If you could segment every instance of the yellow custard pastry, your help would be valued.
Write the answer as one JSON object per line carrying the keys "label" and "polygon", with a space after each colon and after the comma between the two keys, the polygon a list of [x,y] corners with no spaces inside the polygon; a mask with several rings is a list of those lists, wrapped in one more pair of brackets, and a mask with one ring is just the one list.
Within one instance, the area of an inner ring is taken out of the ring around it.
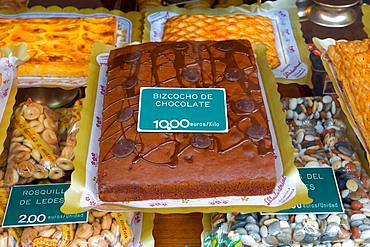
{"label": "yellow custard pastry", "polygon": [[67,76],[80,77],[87,76],[88,67],[90,52],[94,41],[99,41],[108,44],[114,44],[115,40],[116,22],[115,17],[104,17],[102,18],[40,18],[18,19],[12,18],[4,19],[0,19],[0,47],[18,44],[22,42],[26,42],[28,46],[28,51],[30,58],[27,63],[20,66],[18,76]]}

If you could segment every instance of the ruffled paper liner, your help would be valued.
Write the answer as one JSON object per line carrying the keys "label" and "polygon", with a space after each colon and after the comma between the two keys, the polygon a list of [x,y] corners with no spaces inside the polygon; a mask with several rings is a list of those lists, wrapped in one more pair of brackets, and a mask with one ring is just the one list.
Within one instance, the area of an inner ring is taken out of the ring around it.
{"label": "ruffled paper liner", "polygon": [[327,50],[329,45],[334,45],[337,41],[333,39],[325,39],[313,38],[313,41],[317,48],[322,52],[321,59],[323,63],[325,69],[330,79],[333,83],[334,88],[338,96],[341,108],[344,113],[346,117],[345,122],[351,128],[348,128],[348,136],[350,140],[353,145],[355,151],[358,155],[358,157],[362,165],[367,171],[368,174],[370,174],[370,169],[369,165],[370,161],[370,150],[366,147],[366,143],[362,134],[358,126],[348,103],[345,97],[345,95],[336,77],[330,60],[327,55]]}
{"label": "ruffled paper liner", "polygon": [[[266,49],[264,45],[257,45],[255,49],[265,91],[272,118],[272,122],[276,133],[280,153],[283,165],[283,176],[287,177],[294,182],[296,189],[296,194],[291,200],[277,207],[255,205],[219,206],[189,207],[163,208],[165,207],[145,208],[129,207],[124,205],[110,204],[101,205],[97,208],[104,210],[117,211],[131,210],[136,211],[164,213],[178,213],[201,212],[227,212],[234,211],[253,212],[257,211],[274,212],[290,208],[300,203],[304,204],[308,204],[312,202],[308,195],[307,189],[300,179],[298,171],[294,164],[294,151],[288,131],[288,127],[285,123],[285,117],[280,100],[280,96],[277,90],[277,85],[274,80],[274,77],[269,67],[265,53]],[[75,170],[72,175],[72,182],[70,188],[65,194],[65,202],[61,209],[65,213],[77,213],[85,211],[90,208],[82,208],[80,204],[85,189],[86,177],[86,171],[87,161],[92,125],[94,118],[94,111],[98,86],[99,72],[100,68],[95,58],[102,53],[108,52],[112,47],[96,43],[93,50],[91,62],[89,66],[89,81],[84,100],[84,107],[81,113],[80,131],[77,135],[77,145],[75,153]],[[91,208],[97,207],[99,205],[92,205]]]}
{"label": "ruffled paper liner", "polygon": [[[101,8],[92,9],[88,8],[84,9],[78,9],[74,7],[67,7],[63,8],[56,6],[45,7],[39,6],[34,6],[34,7],[17,11],[9,11],[11,10],[0,11],[0,15],[13,15],[17,14],[42,13],[59,13],[88,15],[91,14],[108,14],[124,18],[131,23],[131,37],[126,37],[129,43],[141,40],[141,27],[142,15],[138,12],[131,12],[125,13],[119,10],[109,10],[105,8],[99,7]],[[77,88],[82,86],[86,86],[87,81],[87,77],[72,77],[30,76],[19,77],[20,82],[19,86],[24,88],[31,87],[46,87],[55,88],[72,89]]]}
{"label": "ruffled paper liner", "polygon": [[[149,42],[150,40],[151,27],[147,17],[155,12],[166,11],[181,14],[203,14],[216,15],[220,16],[240,13],[245,14],[249,14],[246,12],[251,12],[254,14],[271,12],[280,10],[289,14],[289,18],[294,37],[298,50],[301,62],[305,64],[307,72],[306,75],[298,79],[275,78],[278,83],[288,84],[295,83],[301,85],[306,85],[313,89],[311,77],[312,75],[311,62],[309,58],[310,53],[307,45],[305,42],[299,21],[299,18],[297,14],[297,8],[294,1],[288,0],[281,0],[274,2],[268,1],[262,4],[242,5],[238,7],[219,8],[211,9],[189,9],[179,8],[175,6],[163,7],[156,7],[148,8],[145,14],[142,42]],[[278,47],[278,51],[283,49],[282,47]],[[284,56],[286,56],[286,51],[284,51]],[[292,64],[288,67],[294,67]],[[282,38],[278,36],[279,40]],[[280,34],[283,31],[279,31]]]}
{"label": "ruffled paper liner", "polygon": [[370,5],[366,4],[363,4],[362,7],[362,14],[363,14],[362,18],[362,22],[364,26],[364,30],[368,35],[370,38]]}
{"label": "ruffled paper liner", "polygon": [[[10,124],[14,106],[16,101],[17,88],[17,84],[16,69],[18,65],[22,63],[28,59],[27,52],[27,48],[26,44],[21,44],[17,46],[10,46],[6,48],[0,48],[0,59],[4,58],[10,61],[10,67],[5,67],[0,69],[0,72],[6,69],[7,74],[6,77],[8,78],[4,78],[5,75],[1,75],[2,80],[12,80],[6,82],[8,87],[7,89],[8,97],[7,101],[0,105],[1,108],[4,109],[2,116],[0,116],[0,153],[2,153],[4,149],[4,143],[7,137],[7,131]],[[3,85],[4,81],[0,81],[0,89],[3,89],[5,85]]]}

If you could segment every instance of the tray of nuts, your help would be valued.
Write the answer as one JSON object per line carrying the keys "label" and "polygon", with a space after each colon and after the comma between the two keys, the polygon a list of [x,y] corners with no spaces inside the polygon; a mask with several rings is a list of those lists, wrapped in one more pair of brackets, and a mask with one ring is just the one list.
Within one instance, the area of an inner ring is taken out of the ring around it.
{"label": "tray of nuts", "polygon": [[209,215],[209,221],[212,230],[204,238],[204,246],[214,246],[215,241],[220,246],[236,246],[240,243],[244,246],[370,246],[370,200],[369,196],[370,180],[365,169],[366,165],[361,160],[360,149],[356,148],[359,144],[349,137],[354,135],[347,127],[342,115],[337,98],[327,95],[323,97],[295,98],[283,99],[282,103],[286,113],[286,119],[295,149],[296,166],[307,167],[322,167],[329,166],[334,169],[345,212],[341,214],[309,214],[275,215],[262,215],[258,213],[248,213],[237,212],[225,214],[217,213]]}

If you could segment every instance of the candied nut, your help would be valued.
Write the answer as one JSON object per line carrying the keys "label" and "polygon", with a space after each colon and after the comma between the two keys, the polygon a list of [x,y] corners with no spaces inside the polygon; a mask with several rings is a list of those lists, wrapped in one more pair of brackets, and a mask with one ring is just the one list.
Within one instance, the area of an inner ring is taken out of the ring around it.
{"label": "candied nut", "polygon": [[111,245],[114,245],[117,241],[116,235],[111,232],[112,231],[107,230],[103,230],[101,233],[101,236],[105,238],[104,239]]}
{"label": "candied nut", "polygon": [[56,231],[56,229],[54,228],[49,228],[51,229],[44,230],[39,233],[40,238],[41,237],[50,238]]}
{"label": "candied nut", "polygon": [[12,156],[14,161],[18,163],[20,163],[20,162],[29,160],[31,157],[31,156],[30,152],[26,152],[22,151],[23,152],[19,152],[13,156]]}
{"label": "candied nut", "polygon": [[88,239],[88,246],[91,247],[109,247],[109,245],[107,241],[102,238],[102,236],[93,236]]}
{"label": "candied nut", "polygon": [[45,129],[42,133],[41,136],[47,143],[52,145],[57,144],[58,140],[57,139],[56,133],[53,131],[49,129]]}
{"label": "candied nut", "polygon": [[12,246],[9,244],[11,240],[8,238],[11,236],[8,236],[7,232],[3,232],[2,234],[1,232],[0,239],[0,246],[5,246],[3,247]]}
{"label": "candied nut", "polygon": [[88,216],[88,223],[92,224],[95,220],[95,218],[92,213],[89,213]]}
{"label": "candied nut", "polygon": [[50,229],[53,227],[50,225],[46,225],[44,226],[34,226],[33,228],[39,232]]}
{"label": "candied nut", "polygon": [[22,234],[21,237],[21,245],[24,246],[29,246],[31,245],[33,240],[38,236],[38,231],[33,228],[29,227],[28,227],[24,229]]}
{"label": "candied nut", "polygon": [[89,247],[92,246],[98,246],[99,240],[100,240],[103,238],[99,235],[95,236],[93,236],[88,239],[88,245]]}
{"label": "candied nut", "polygon": [[48,177],[48,171],[44,166],[35,164],[34,167],[34,172],[32,173],[32,177],[36,179],[44,179]]}
{"label": "candied nut", "polygon": [[79,225],[77,229],[75,234],[76,238],[87,239],[91,237],[93,233],[93,227],[89,224],[86,223]]}
{"label": "candied nut", "polygon": [[107,214],[107,212],[93,211],[91,213],[94,217],[99,218],[100,218]]}
{"label": "candied nut", "polygon": [[63,233],[63,229],[62,225],[54,225],[57,230],[58,231],[62,231]]}
{"label": "candied nut", "polygon": [[117,224],[115,220],[113,220],[110,230],[111,232],[115,234],[118,233],[118,229]]}
{"label": "candied nut", "polygon": [[34,170],[34,164],[30,161],[23,161],[17,165],[17,170],[19,175],[23,177],[27,178],[31,177]]}
{"label": "candied nut", "polygon": [[4,180],[5,184],[9,185],[13,185],[17,183],[19,180],[19,175],[15,168],[11,168],[9,166],[4,177]]}
{"label": "candied nut", "polygon": [[66,171],[71,170],[75,169],[74,168],[73,162],[71,160],[64,158],[58,158],[56,162],[56,165],[62,169]]}
{"label": "candied nut", "polygon": [[35,132],[40,133],[44,130],[44,126],[43,123],[37,120],[34,120],[30,122],[29,123],[30,126]]}
{"label": "candied nut", "polygon": [[62,231],[56,230],[52,236],[52,238],[57,239],[62,239],[63,233]]}
{"label": "candied nut", "polygon": [[105,215],[104,215],[102,219],[101,226],[103,230],[109,230],[111,227],[112,222],[113,218],[112,218],[111,214],[107,214]]}
{"label": "candied nut", "polygon": [[89,247],[91,246],[88,246],[88,242],[86,240],[82,239],[75,239],[70,245],[70,247]]}
{"label": "candied nut", "polygon": [[99,222],[93,222],[92,225],[93,229],[93,233],[94,237],[95,235],[99,235],[102,229],[100,228],[102,228]]}
{"label": "candied nut", "polygon": [[43,108],[40,104],[36,103],[31,103],[24,109],[23,114],[24,118],[27,120],[34,120],[38,118],[42,113],[43,112]]}
{"label": "candied nut", "polygon": [[62,178],[64,176],[64,172],[61,168],[57,167],[52,167],[49,172],[49,178],[55,180]]}
{"label": "candied nut", "polygon": [[71,160],[73,160],[74,156],[74,147],[72,146],[65,146],[62,151],[61,156],[61,157]]}

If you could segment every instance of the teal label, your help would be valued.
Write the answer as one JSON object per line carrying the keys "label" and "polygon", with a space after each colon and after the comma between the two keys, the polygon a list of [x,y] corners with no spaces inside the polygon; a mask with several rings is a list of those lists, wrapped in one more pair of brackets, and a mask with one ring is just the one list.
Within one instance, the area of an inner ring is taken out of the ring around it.
{"label": "teal label", "polygon": [[87,212],[78,214],[63,214],[60,210],[60,208],[64,202],[64,192],[69,188],[70,184],[46,184],[44,185],[25,185],[12,187],[5,214],[3,222],[3,227],[10,227],[29,226],[53,224],[61,224],[74,223],[87,222]]}
{"label": "teal label", "polygon": [[220,133],[228,132],[226,97],[225,89],[221,88],[144,88],[140,89],[139,116],[137,130],[140,132],[197,132]]}
{"label": "teal label", "polygon": [[301,178],[303,182],[306,186],[308,190],[309,197],[313,199],[312,203],[307,205],[299,204],[294,207],[290,209],[281,211],[275,214],[296,214],[305,213],[303,214],[311,213],[318,214],[341,213],[345,212],[343,206],[337,185],[336,179],[332,168],[328,167],[329,168],[298,168],[299,173]]}

